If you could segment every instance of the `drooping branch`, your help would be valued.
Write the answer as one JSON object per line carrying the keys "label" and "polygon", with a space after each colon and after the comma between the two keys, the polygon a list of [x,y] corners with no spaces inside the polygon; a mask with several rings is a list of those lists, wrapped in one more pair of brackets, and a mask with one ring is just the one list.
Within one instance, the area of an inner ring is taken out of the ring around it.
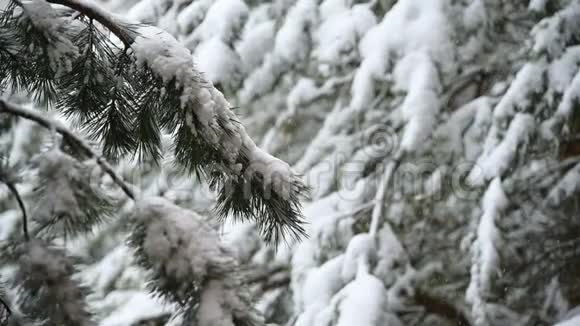
{"label": "drooping branch", "polygon": [[15,105],[0,98],[0,112],[18,116],[33,121],[50,130],[54,130],[63,136],[68,141],[84,151],[87,156],[96,160],[97,164],[109,175],[115,184],[117,184],[130,199],[135,200],[136,198],[135,193],[127,183],[123,181],[121,177],[116,173],[109,163],[82,139],[75,134],[62,124],[45,117],[32,110],[19,106]]}
{"label": "drooping branch", "polygon": [[91,2],[84,0],[47,0],[47,2],[64,6],[74,10],[98,22],[105,27],[118,38],[122,41],[126,48],[129,48],[134,41],[135,37],[131,31],[123,26],[121,22],[110,13],[104,10]]}

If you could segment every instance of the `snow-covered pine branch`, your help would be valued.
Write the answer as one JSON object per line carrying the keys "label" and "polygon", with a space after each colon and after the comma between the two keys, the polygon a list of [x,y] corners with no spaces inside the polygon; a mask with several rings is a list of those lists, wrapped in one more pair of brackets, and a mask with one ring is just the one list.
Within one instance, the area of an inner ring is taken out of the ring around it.
{"label": "snow-covered pine branch", "polygon": [[[267,153],[258,147],[250,137],[222,93],[195,68],[192,53],[168,33],[153,26],[129,25],[90,2],[75,0],[29,0],[22,2],[12,0],[0,19],[0,35],[11,35],[17,40],[13,50],[0,51],[7,69],[0,76],[2,82],[25,88],[50,104],[60,97],[57,107],[88,130],[92,137],[102,142],[104,154],[113,159],[136,153],[141,161],[150,160],[158,162],[161,157],[161,133],[166,132],[173,136],[176,161],[187,171],[207,178],[218,193],[218,210],[220,215],[255,220],[266,240],[276,243],[287,237],[298,238],[304,235],[300,201],[308,190],[287,163]],[[78,12],[82,18],[74,21],[52,8],[49,2],[65,6]],[[94,25],[95,20],[121,40],[125,47],[122,51]],[[41,75],[16,59],[15,54],[25,57],[33,66],[42,65],[44,70]],[[31,55],[32,49],[39,49]]]}
{"label": "snow-covered pine branch", "polygon": [[243,271],[229,248],[223,244],[217,231],[208,220],[191,211],[179,207],[163,198],[143,198],[138,202],[134,217],[135,228],[131,235],[131,246],[136,249],[138,262],[152,272],[152,287],[156,292],[177,305],[185,320],[200,326],[257,326],[265,324],[258,312],[254,310],[250,296],[243,277]]}
{"label": "snow-covered pine branch", "polygon": [[199,175],[206,175],[212,178],[212,185],[219,187],[218,204],[221,215],[232,214],[237,217],[254,218],[259,224],[267,240],[277,242],[289,234],[294,238],[303,235],[304,231],[301,225],[300,205],[299,201],[305,194],[306,189],[288,164],[274,157],[260,149],[249,136],[222,93],[203,77],[192,65],[193,59],[190,52],[180,44],[169,34],[154,27],[149,26],[136,30],[139,34],[132,46],[133,53],[138,67],[149,69],[161,79],[165,85],[172,82],[180,92],[180,108],[183,112],[175,112],[176,140],[176,157],[180,163]]}
{"label": "snow-covered pine branch", "polygon": [[67,143],[77,151],[91,159],[94,159],[96,162],[111,178],[123,191],[125,195],[132,199],[137,198],[131,188],[114,170],[105,159],[101,156],[85,141],[61,123],[58,122],[44,116],[38,112],[9,102],[3,99],[0,99],[0,112],[30,120],[49,130],[56,132],[62,135]]}
{"label": "snow-covered pine branch", "polygon": [[45,325],[76,325],[85,326],[96,325],[87,307],[86,299],[87,289],[81,286],[73,277],[75,270],[71,257],[67,257],[65,252],[61,249],[52,247],[50,243],[40,240],[31,240],[21,245],[17,250],[19,267],[15,281],[19,290],[19,307],[26,316],[34,323]]}
{"label": "snow-covered pine branch", "polygon": [[[193,144],[186,117],[197,122],[195,106],[181,106],[182,91],[174,81],[165,82],[144,60],[137,69],[132,47],[143,25],[125,24],[122,16],[152,24],[169,33],[192,54],[196,70],[229,100],[255,142],[296,168],[315,191],[304,211],[309,239],[277,250],[262,243],[256,225],[223,224],[223,240],[241,265],[274,272],[271,278],[257,272],[265,284],[256,284],[258,307],[267,322],[283,325],[389,324],[416,325],[470,325],[487,321],[491,325],[575,323],[580,286],[578,282],[578,165],[580,124],[578,119],[579,3],[574,0],[467,0],[294,1],[218,0],[105,0],[98,2],[74,0],[79,7],[72,13],[59,4],[56,17],[71,24],[55,24],[69,30],[80,57],[56,84],[59,109],[84,127],[103,147],[103,156],[115,159],[117,174],[130,181],[138,174],[141,195],[161,196],[185,209],[192,209],[205,217],[215,203],[202,182],[178,174],[181,167],[165,161],[180,123],[182,144]],[[133,265],[131,251],[123,242],[133,204],[129,201],[112,221],[96,229],[94,236],[70,240],[68,248],[90,261],[82,274],[97,291],[91,306],[103,317],[102,326],[124,326],[141,323],[178,325],[184,318],[168,320],[176,307],[149,297],[143,269]],[[6,149],[16,161],[26,161],[42,147],[35,124],[0,122],[0,149]],[[0,191],[0,239],[21,239],[20,214],[14,196]],[[14,55],[31,67],[39,60],[17,47],[18,39],[0,33],[0,74],[13,71]],[[184,158],[198,158],[199,173],[217,169],[200,165],[206,158],[197,144],[180,147]],[[510,209],[501,210],[486,195],[498,179]],[[131,34],[127,42],[118,41],[106,24],[108,19]],[[30,198],[32,183],[25,178],[17,188],[25,202]],[[90,11],[101,7],[115,8],[121,15],[94,16]],[[397,169],[387,169],[402,146],[406,156]],[[134,156],[159,163],[155,168],[125,160]],[[221,142],[223,129],[208,129],[200,125],[195,132],[208,131]],[[26,83],[20,79],[2,84],[5,91]],[[231,171],[230,163],[220,160],[220,169]],[[0,266],[3,276],[10,278],[9,267]],[[223,150],[212,148],[212,162]],[[87,53],[88,44],[96,45],[95,51]],[[76,93],[76,84],[86,85]],[[218,99],[210,89],[210,99]]]}

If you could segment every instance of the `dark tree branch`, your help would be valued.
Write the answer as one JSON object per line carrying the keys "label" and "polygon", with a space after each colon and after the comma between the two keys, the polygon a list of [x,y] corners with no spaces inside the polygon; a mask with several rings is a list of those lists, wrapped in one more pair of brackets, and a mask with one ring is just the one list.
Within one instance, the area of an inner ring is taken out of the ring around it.
{"label": "dark tree branch", "polygon": [[14,183],[10,182],[6,182],[5,184],[16,199],[22,213],[22,228],[24,237],[26,241],[30,240],[28,229],[28,219],[25,205]]}
{"label": "dark tree branch", "polygon": [[125,48],[129,48],[134,41],[135,35],[128,29],[122,26],[122,24],[110,13],[85,0],[47,0],[47,2],[64,6],[79,12],[83,15],[98,22],[105,27],[124,43]]}
{"label": "dark tree branch", "polygon": [[63,136],[66,140],[82,149],[89,158],[94,158],[99,166],[110,176],[115,184],[117,184],[130,199],[135,200],[136,198],[135,193],[128,184],[123,181],[121,177],[117,174],[105,159],[95,151],[79,137],[63,125],[45,117],[32,110],[17,106],[2,99],[0,99],[0,112],[18,116],[33,121],[50,130],[54,130]]}

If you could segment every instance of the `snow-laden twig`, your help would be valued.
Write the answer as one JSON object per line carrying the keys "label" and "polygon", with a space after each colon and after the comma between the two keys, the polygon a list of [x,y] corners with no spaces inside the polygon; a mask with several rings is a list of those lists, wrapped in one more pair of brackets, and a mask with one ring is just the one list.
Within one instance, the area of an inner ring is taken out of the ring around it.
{"label": "snow-laden twig", "polygon": [[240,266],[236,258],[232,256],[230,248],[223,244],[218,233],[207,220],[192,211],[184,209],[161,197],[152,197],[138,201],[134,219],[136,226],[131,236],[130,245],[136,249],[137,261],[152,272],[154,290],[159,294],[177,304],[183,312],[194,309],[196,325],[204,326],[263,325],[262,318],[259,313],[252,308],[252,297],[245,287],[245,280],[240,275]]}
{"label": "snow-laden twig", "polygon": [[54,129],[68,141],[74,144],[80,148],[91,158],[95,159],[97,163],[111,178],[115,184],[117,184],[128,197],[135,200],[136,196],[134,192],[131,188],[114,170],[109,163],[90,146],[86,142],[63,125],[53,120],[43,116],[34,111],[8,102],[0,98],[0,112],[9,114],[31,120],[48,129]]}

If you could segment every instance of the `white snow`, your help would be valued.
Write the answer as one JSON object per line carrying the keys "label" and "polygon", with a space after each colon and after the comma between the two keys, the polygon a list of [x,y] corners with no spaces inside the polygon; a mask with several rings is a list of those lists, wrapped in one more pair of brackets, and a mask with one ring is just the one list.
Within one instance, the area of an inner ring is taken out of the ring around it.
{"label": "white snow", "polygon": [[372,275],[368,274],[357,275],[355,280],[347,285],[336,297],[338,309],[338,319],[335,325],[340,326],[365,325],[371,326],[390,325],[396,326],[402,324],[393,316],[387,316],[386,310],[387,300],[387,293],[381,281]]}
{"label": "white snow", "polygon": [[240,93],[240,99],[241,103],[248,103],[265,92],[272,87],[277,78],[293,66],[307,59],[309,54],[310,42],[309,34],[304,32],[315,24],[317,17],[317,8],[316,1],[312,0],[297,0],[289,10],[284,19],[283,25],[279,29],[275,37],[273,50],[265,56],[262,65],[257,68],[245,79],[243,87]]}
{"label": "white snow", "polygon": [[363,59],[352,84],[350,107],[357,111],[365,109],[374,96],[375,84],[388,69],[391,61],[400,58],[394,72],[397,88],[406,92],[407,96],[401,108],[407,125],[400,147],[406,151],[415,151],[424,140],[433,132],[432,128],[439,110],[438,96],[439,90],[439,77],[434,65],[439,64],[444,72],[456,69],[446,63],[448,58],[453,56],[452,44],[447,19],[444,13],[445,1],[421,1],[409,0],[397,2],[379,24],[369,30],[359,44],[359,50]]}
{"label": "white snow", "polygon": [[156,73],[166,84],[175,79],[177,87],[182,89],[181,103],[182,107],[192,103],[197,97],[198,90],[201,86],[199,82],[200,78],[199,74],[193,69],[193,60],[190,51],[184,47],[172,36],[168,33],[158,28],[151,26],[145,26],[137,29],[138,35],[131,47],[138,67],[146,66]]}
{"label": "white snow", "polygon": [[129,19],[133,21],[146,22],[156,21],[160,13],[164,11],[162,9],[165,4],[164,1],[152,0],[143,0],[138,2],[130,8],[126,15]]}
{"label": "white snow", "polygon": [[[261,243],[254,224],[228,224],[224,240],[203,217],[164,201],[143,199],[138,208],[147,222],[146,252],[169,274],[207,276],[216,256],[229,260],[219,248],[226,248],[238,260],[258,265],[289,264],[295,326],[402,325],[394,313],[422,314],[412,300],[415,287],[413,261],[406,251],[418,253],[421,267],[451,252],[457,254],[457,263],[449,268],[470,266],[469,274],[433,290],[441,293],[462,291],[470,277],[465,299],[456,303],[472,309],[467,315],[475,325],[494,325],[497,312],[506,315],[504,325],[521,317],[489,300],[502,264],[500,253],[511,250],[499,227],[514,216],[506,214],[508,182],[521,175],[535,176],[557,159],[527,159],[535,147],[538,125],[550,143],[569,133],[567,123],[580,97],[580,47],[569,45],[577,39],[580,10],[579,1],[532,0],[524,3],[499,0],[370,0],[279,0],[261,3],[239,0],[141,0],[131,13],[163,26],[190,50],[159,29],[144,27],[133,48],[139,66],[147,65],[167,82],[175,78],[184,89],[183,108],[192,134],[218,148],[232,172],[264,174],[264,186],[282,192],[295,177],[291,163],[313,188],[311,200],[304,203],[309,238],[275,251]],[[108,251],[100,261],[88,267],[84,275],[99,297],[96,311],[110,316],[104,325],[126,325],[173,311],[148,297],[142,287],[143,275],[132,264],[124,246]],[[476,163],[469,176],[469,186],[481,186],[472,193],[478,198],[462,199],[456,192],[443,199],[402,194],[396,187],[388,188],[380,204],[373,200],[380,171],[393,155],[367,136],[388,125],[388,146],[407,150],[410,165],[429,163],[436,168],[424,183],[439,194],[450,177],[459,176],[454,167]],[[246,307],[236,302],[237,293],[228,281],[220,279],[205,283],[197,323],[204,326],[233,325],[233,317]],[[158,195],[200,211],[215,203],[214,198],[200,198],[201,186],[195,182],[180,182],[179,191],[164,174],[159,185],[147,185],[146,194]],[[579,190],[580,164],[556,178],[545,201],[556,204]],[[19,122],[13,151],[20,160],[28,156],[28,127]],[[0,215],[0,238],[18,231],[18,209]],[[466,91],[448,101],[459,71],[470,79]],[[268,293],[259,307],[271,313],[280,289]],[[367,220],[378,203],[373,225],[383,225],[377,234],[369,235]],[[240,106],[246,130],[230,109],[230,103]],[[460,251],[446,246],[469,232]],[[531,214],[516,232],[525,233],[537,217]],[[240,169],[240,154],[247,156],[251,164]],[[390,224],[412,228],[400,235]],[[263,137],[261,149],[248,136]],[[212,85],[220,83],[231,102]],[[288,164],[268,154],[268,150],[286,158]],[[549,14],[533,29],[527,24]],[[572,319],[557,325],[580,325],[580,321]],[[503,33],[496,30],[497,22],[505,22]],[[487,72],[470,76],[471,69]],[[433,323],[428,315],[421,323]],[[130,164],[123,171],[132,173]],[[513,35],[516,42],[506,44]]]}
{"label": "white snow", "polygon": [[215,274],[215,271],[230,267],[233,271],[238,264],[234,257],[230,254],[231,250],[221,240],[217,231],[204,219],[192,211],[181,208],[161,197],[145,198],[138,202],[134,218],[145,225],[145,236],[142,247],[147,259],[165,274],[175,279],[191,280],[192,277],[203,285],[200,306],[196,318],[200,326],[233,325],[233,318],[242,318],[247,321],[259,321],[260,318],[248,304],[244,298],[244,290],[236,275],[232,273]]}
{"label": "white snow", "polygon": [[321,17],[323,21],[320,25],[315,35],[318,43],[317,49],[313,54],[321,63],[335,65],[340,65],[344,59],[345,54],[355,50],[359,39],[362,38],[367,31],[376,24],[376,18],[370,9],[365,5],[356,5],[349,9],[343,1],[326,0],[321,6]]}
{"label": "white snow", "polygon": [[249,22],[244,30],[240,41],[236,46],[236,50],[240,57],[243,64],[244,70],[248,73],[252,71],[262,63],[266,54],[271,51],[274,45],[275,35],[275,23],[272,19],[267,21],[256,23],[254,25]]}
{"label": "white snow", "polygon": [[372,256],[375,255],[376,245],[374,237],[367,233],[363,233],[353,237],[350,241],[346,251],[341,273],[342,277],[345,282],[349,281],[355,278],[359,269],[359,263],[361,260],[368,265]]}
{"label": "white snow", "polygon": [[217,36],[224,42],[226,43],[230,42],[239,29],[240,29],[248,14],[248,6],[241,0],[216,0],[211,6],[207,12],[203,23],[195,30],[194,35],[203,42]]}
{"label": "white snow", "polygon": [[205,288],[201,296],[197,319],[200,326],[234,326],[234,324],[231,311],[227,311],[225,307],[225,297],[230,294],[225,290],[220,282],[214,281],[210,281]]}
{"label": "white snow", "polygon": [[486,23],[488,19],[485,7],[484,0],[473,0],[465,9],[463,13],[463,22],[465,26],[468,30],[475,30],[477,27],[482,26]]}
{"label": "white snow", "polygon": [[544,83],[543,78],[544,72],[546,68],[545,64],[541,63],[528,63],[519,71],[507,92],[502,98],[494,110],[494,118],[500,120],[508,119],[514,116],[517,112],[526,108],[532,104],[532,96],[537,94],[542,91]]}
{"label": "white snow", "polygon": [[[79,50],[68,37],[62,34],[60,30],[63,25],[69,23],[59,16],[55,9],[45,0],[24,0],[20,2],[24,13],[30,20],[33,26],[40,32],[44,34],[46,38],[52,40],[46,48],[49,59],[50,66],[55,75],[59,76],[72,70],[73,61],[79,54]],[[33,51],[42,51],[42,49],[30,49]]]}
{"label": "white snow", "polygon": [[571,115],[573,110],[574,105],[580,100],[580,71],[574,77],[566,90],[560,103],[555,114],[557,116],[562,119],[564,119]]}
{"label": "white snow", "polygon": [[307,48],[309,42],[308,35],[304,33],[304,29],[314,23],[316,19],[316,2],[312,0],[298,0],[294,6],[290,10],[286,17],[284,24],[279,30],[276,36],[274,54],[289,64],[298,60],[304,59],[308,52]]}
{"label": "white snow", "polygon": [[476,324],[484,324],[487,316],[485,296],[490,293],[491,287],[491,281],[493,277],[499,270],[499,255],[497,249],[501,242],[496,224],[496,220],[500,218],[501,215],[508,205],[508,200],[504,192],[499,178],[495,178],[490,183],[484,196],[481,204],[483,213],[480,219],[476,234],[476,238],[471,247],[472,260],[471,271],[471,279],[466,292],[466,301],[472,305],[472,311]]}
{"label": "white snow", "polygon": [[125,245],[120,245],[107,254],[101,261],[84,269],[81,275],[82,278],[97,294],[102,295],[106,293],[114,283],[117,278],[122,274],[125,269],[129,267],[132,262],[132,256],[129,248]]}
{"label": "white snow", "polygon": [[580,316],[576,316],[557,323],[553,326],[576,326],[580,325]]}
{"label": "white snow", "polygon": [[[529,138],[535,128],[535,124],[533,116],[523,113],[517,113],[511,122],[503,140],[496,146],[491,149],[491,152],[484,152],[479,158],[476,164],[471,171],[468,177],[469,182],[474,185],[480,185],[485,181],[500,176],[511,167],[513,162],[517,155],[518,150],[529,141]],[[496,131],[492,129],[489,137],[493,137]]]}
{"label": "white snow", "polygon": [[202,23],[207,12],[211,6],[214,0],[200,0],[198,1],[194,1],[181,10],[177,16],[177,25],[180,29],[182,33],[189,34],[197,27]]}
{"label": "white snow", "polygon": [[391,228],[387,226],[381,229],[378,233],[378,237],[377,262],[373,272],[374,275],[382,280],[386,286],[390,286],[394,284],[396,280],[400,277],[407,267],[408,258],[407,258],[405,250],[399,240],[394,233]]}
{"label": "white snow", "polygon": [[224,43],[216,36],[200,44],[196,49],[194,53],[195,60],[200,70],[204,72],[204,76],[213,83],[225,83],[234,78],[241,68],[240,65],[240,60],[236,52]]}
{"label": "white snow", "polygon": [[406,91],[407,94],[401,107],[403,117],[408,121],[400,144],[401,149],[411,152],[417,150],[432,133],[436,122],[436,117],[440,107],[439,98],[440,85],[436,67],[427,54],[420,52],[414,52],[404,57],[397,65],[394,72],[395,82],[395,89]]}
{"label": "white snow", "polygon": [[[555,15],[545,18],[537,24],[530,33],[534,40],[533,50],[538,53],[546,52],[549,56],[558,57],[564,49],[564,45],[578,33],[580,26],[580,4],[576,1],[569,1],[569,3]],[[546,7],[542,0],[537,0],[529,4],[532,10],[542,10]]]}
{"label": "white snow", "polygon": [[551,63],[548,69],[548,76],[550,84],[550,88],[558,92],[563,93],[566,89],[576,74],[576,69],[580,63],[580,46],[571,46],[562,55]]}
{"label": "white snow", "polygon": [[[232,166],[232,170],[239,171],[237,163],[238,156],[242,153],[248,156],[250,164],[244,172],[249,176],[253,173],[258,173],[263,176],[265,189],[271,189],[285,197],[292,188],[294,173],[288,164],[259,149],[249,136],[235,115],[231,110],[231,106],[222,93],[213,87],[211,82],[205,80],[193,66],[193,60],[190,52],[169,34],[154,27],[143,27],[138,30],[141,34],[132,46],[138,66],[146,65],[162,78],[165,83],[175,80],[178,87],[182,89],[181,104],[186,113],[186,119],[193,135],[200,133],[208,141],[219,149],[224,157]],[[199,131],[192,122],[193,114],[203,126]],[[224,124],[218,126],[218,116]]]}
{"label": "white snow", "polygon": [[[37,158],[39,163],[38,175],[46,183],[42,185],[49,191],[43,191],[42,196],[36,200],[32,209],[31,219],[41,225],[51,221],[54,222],[55,217],[66,217],[70,218],[84,216],[82,209],[82,205],[77,201],[77,194],[79,190],[77,183],[81,180],[85,180],[90,177],[90,171],[84,166],[72,157],[62,152],[58,148],[54,148],[42,154]],[[59,191],[50,191],[55,189]]]}
{"label": "white snow", "polygon": [[143,291],[115,291],[111,296],[106,299],[106,304],[110,304],[114,309],[107,317],[100,321],[100,326],[121,326],[132,325],[145,320],[161,316],[172,311],[170,306],[153,297],[150,293]]}
{"label": "white snow", "polygon": [[304,312],[299,316],[296,325],[316,325],[312,323],[317,314],[329,303],[332,298],[344,285],[341,275],[341,270],[343,262],[344,256],[340,255],[328,261],[318,268],[316,268],[310,272],[299,288],[296,288],[297,292],[294,295],[295,304]]}
{"label": "white snow", "polygon": [[496,270],[498,262],[498,255],[495,248],[499,240],[497,229],[495,225],[495,221],[508,204],[508,200],[502,188],[500,179],[496,177],[490,184],[484,196],[482,204],[483,214],[480,221],[477,232],[477,236],[480,247],[480,260],[481,268],[480,272],[483,276],[480,287],[485,290],[490,288],[486,275],[490,275]]}
{"label": "white snow", "polygon": [[547,0],[531,0],[528,6],[528,8],[532,11],[543,12],[545,9]]}
{"label": "white snow", "polygon": [[183,209],[162,198],[144,198],[137,204],[135,217],[146,225],[146,234],[143,245],[143,249],[148,258],[164,270],[167,275],[171,275],[178,279],[193,275],[197,278],[202,279],[207,275],[208,267],[215,259],[219,259],[223,255],[220,249],[220,242],[217,232],[202,217],[191,211]]}
{"label": "white snow", "polygon": [[18,211],[13,209],[14,210],[8,210],[0,214],[0,242],[6,241],[11,234],[16,230],[17,223],[21,220],[21,216]]}

